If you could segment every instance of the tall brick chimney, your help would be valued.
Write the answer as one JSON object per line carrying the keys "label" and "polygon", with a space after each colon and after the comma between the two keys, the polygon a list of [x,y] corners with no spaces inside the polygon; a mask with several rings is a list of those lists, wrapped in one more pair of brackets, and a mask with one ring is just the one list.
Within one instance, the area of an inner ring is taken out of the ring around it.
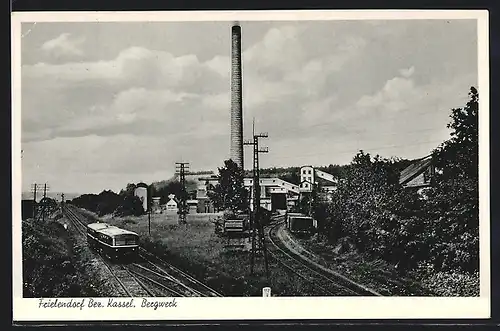
{"label": "tall brick chimney", "polygon": [[243,124],[242,101],[242,79],[241,56],[241,28],[238,23],[234,23],[231,30],[232,34],[231,55],[231,138],[230,157],[240,168],[244,168],[243,151]]}

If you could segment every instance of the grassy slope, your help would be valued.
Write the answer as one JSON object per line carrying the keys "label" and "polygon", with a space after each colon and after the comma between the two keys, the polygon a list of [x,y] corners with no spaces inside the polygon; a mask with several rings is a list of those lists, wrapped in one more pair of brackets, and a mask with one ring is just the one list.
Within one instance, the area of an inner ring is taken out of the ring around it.
{"label": "grassy slope", "polygon": [[45,223],[29,220],[23,221],[22,227],[23,243],[23,297],[82,297],[107,295],[103,290],[101,282],[95,277],[92,267],[92,262],[85,253],[85,247],[79,245],[57,220],[49,219]]}

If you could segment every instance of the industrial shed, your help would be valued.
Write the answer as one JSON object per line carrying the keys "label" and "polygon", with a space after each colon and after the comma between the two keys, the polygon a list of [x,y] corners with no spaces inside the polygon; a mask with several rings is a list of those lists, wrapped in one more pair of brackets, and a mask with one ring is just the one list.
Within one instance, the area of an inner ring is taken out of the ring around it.
{"label": "industrial shed", "polygon": [[430,155],[423,158],[413,160],[411,164],[403,170],[400,174],[400,178],[399,182],[403,187],[410,188],[421,188],[430,186],[432,182],[432,179],[435,173],[435,168],[432,161],[432,157]]}

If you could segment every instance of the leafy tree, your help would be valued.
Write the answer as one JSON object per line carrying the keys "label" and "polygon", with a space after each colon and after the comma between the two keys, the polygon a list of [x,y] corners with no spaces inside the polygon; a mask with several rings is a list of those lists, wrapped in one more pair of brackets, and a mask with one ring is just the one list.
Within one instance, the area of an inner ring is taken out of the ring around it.
{"label": "leafy tree", "polygon": [[432,264],[439,270],[449,270],[455,268],[473,272],[478,270],[479,264],[479,227],[478,154],[478,107],[479,97],[476,88],[470,87],[469,100],[464,108],[452,109],[451,120],[447,127],[452,130],[450,139],[445,142],[433,151],[433,160],[438,171],[434,178],[435,185],[427,191],[426,216],[427,226],[434,230],[426,237],[429,248],[432,252]]}
{"label": "leafy tree", "polygon": [[331,202],[326,207],[326,215],[322,206],[316,210],[316,215],[324,220],[324,231],[332,242],[343,236],[351,237],[359,250],[397,265],[400,271],[413,269],[425,262],[437,271],[454,271],[458,270],[472,273],[478,270],[479,253],[478,198],[478,94],[476,88],[471,88],[469,95],[470,99],[464,108],[452,109],[450,127],[452,131],[450,139],[434,150],[432,154],[432,161],[438,171],[433,178],[433,185],[427,189],[424,198],[415,190],[402,188],[399,184],[399,174],[411,161],[396,159],[384,159],[360,151],[349,165],[342,168],[342,178]]}
{"label": "leafy tree", "polygon": [[247,212],[249,208],[249,200],[248,192],[244,187],[243,183],[244,177],[244,172],[233,160],[226,160],[224,167],[218,169],[219,171],[219,183],[206,193],[213,202],[215,207],[220,210],[230,210],[234,212],[239,211]]}
{"label": "leafy tree", "polygon": [[122,200],[116,208],[113,214],[120,216],[125,216],[129,215],[138,216],[144,214],[143,204],[140,198],[134,195],[125,195]]}

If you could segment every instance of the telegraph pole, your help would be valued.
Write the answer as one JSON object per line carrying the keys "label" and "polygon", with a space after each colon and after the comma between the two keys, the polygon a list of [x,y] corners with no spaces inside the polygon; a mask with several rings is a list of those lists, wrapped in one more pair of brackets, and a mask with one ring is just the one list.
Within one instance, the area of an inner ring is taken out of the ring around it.
{"label": "telegraph pole", "polygon": [[[37,184],[35,183],[31,185],[31,189],[33,194],[33,218],[34,220],[37,219],[37,196],[37,192],[43,188],[44,188],[46,192],[46,183],[43,187],[41,184]],[[45,195],[47,193],[44,193],[44,197]]]}
{"label": "telegraph pole", "polygon": [[45,221],[46,205],[46,197],[47,189],[47,185],[45,182],[44,186],[43,201],[44,201],[42,209],[42,221]]}
{"label": "telegraph pole", "polygon": [[189,163],[187,162],[177,162],[176,165],[176,171],[179,175],[180,185],[181,183],[181,188],[180,205],[178,213],[179,215],[179,224],[183,224],[187,223],[186,219],[187,209],[187,195],[185,177],[187,171],[189,171]]}
{"label": "telegraph pole", "polygon": [[61,212],[63,212],[64,203],[65,203],[64,197],[64,193],[61,193]]}
{"label": "telegraph pole", "polygon": [[[36,212],[35,211],[34,218],[35,219],[37,219],[37,222],[42,216],[42,220],[45,221],[46,205],[48,204],[46,203],[47,191],[49,190],[49,186],[45,183],[43,186],[43,197],[40,202],[42,202],[40,206],[41,210],[40,211],[41,215],[38,215],[38,219],[36,216]],[[42,185],[33,184],[32,187],[34,194],[34,204],[36,204],[36,197],[37,189],[41,189]],[[36,206],[35,209],[36,210]]]}
{"label": "telegraph pole", "polygon": [[251,234],[252,238],[251,259],[251,274],[254,274],[254,262],[256,251],[256,245],[255,238],[257,229],[259,240],[259,247],[263,252],[267,279],[269,280],[269,271],[267,255],[267,250],[265,244],[263,226],[261,221],[260,208],[260,182],[259,159],[259,153],[268,153],[268,147],[259,148],[259,138],[268,138],[268,133],[255,134],[255,128],[253,128],[253,140],[248,140],[244,142],[244,145],[249,145],[253,146],[253,213],[251,219]]}
{"label": "telegraph pole", "polygon": [[32,190],[33,194],[33,219],[36,219],[36,203],[37,188],[37,184],[35,183],[31,185]]}
{"label": "telegraph pole", "polygon": [[150,237],[151,235],[151,200],[152,202],[151,192],[152,190],[150,185],[148,195],[148,231]]}

